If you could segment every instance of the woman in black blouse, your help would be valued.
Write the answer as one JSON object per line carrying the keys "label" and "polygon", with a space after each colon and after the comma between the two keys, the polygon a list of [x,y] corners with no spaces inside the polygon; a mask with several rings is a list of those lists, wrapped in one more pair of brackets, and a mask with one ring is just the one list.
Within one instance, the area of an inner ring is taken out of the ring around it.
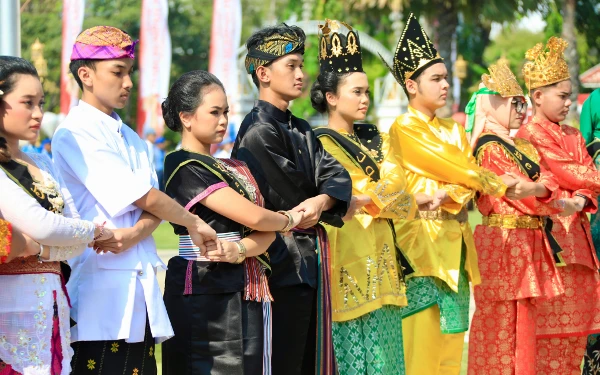
{"label": "woman in black blouse", "polygon": [[273,212],[262,208],[262,197],[254,179],[242,162],[228,159],[215,159],[210,156],[210,145],[221,142],[226,133],[228,122],[228,104],[222,83],[213,75],[204,71],[192,71],[181,76],[170,89],[169,96],[162,104],[163,116],[168,127],[182,133],[182,149],[167,154],[164,171],[166,193],[214,228],[219,235],[219,242],[211,245],[205,254],[193,245],[185,228],[172,223],[175,233],[180,236],[179,256],[170,259],[166,279],[164,299],[176,336],[163,344],[163,371],[164,375],[201,374],[270,374],[270,303],[272,299],[266,279],[270,269],[266,250],[276,237],[275,231],[287,232],[301,222],[302,214],[294,212]]}

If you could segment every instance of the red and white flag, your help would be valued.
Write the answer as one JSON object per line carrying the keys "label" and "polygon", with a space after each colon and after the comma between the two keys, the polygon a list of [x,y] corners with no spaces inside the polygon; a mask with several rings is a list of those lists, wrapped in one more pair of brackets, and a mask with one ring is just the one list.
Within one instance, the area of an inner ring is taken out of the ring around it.
{"label": "red and white flag", "polygon": [[80,90],[75,80],[69,70],[70,59],[72,51],[76,38],[82,30],[85,10],[85,0],[63,0],[62,25],[62,41],[61,64],[60,101],[60,113],[66,115],[73,106],[77,105]]}
{"label": "red and white flag", "polygon": [[229,103],[231,115],[236,113],[237,109],[234,104],[239,95],[239,72],[237,64],[237,51],[240,45],[242,17],[242,8],[240,0],[213,0],[213,9],[211,37],[209,63],[209,72],[217,76],[223,84],[225,88]]}
{"label": "red and white flag", "polygon": [[139,86],[139,93],[137,107],[137,132],[141,136],[153,130],[159,136],[164,133],[164,121],[162,117],[161,102],[167,97],[169,87],[172,50],[168,24],[168,0],[142,0],[142,7],[139,54],[139,71],[140,75]]}

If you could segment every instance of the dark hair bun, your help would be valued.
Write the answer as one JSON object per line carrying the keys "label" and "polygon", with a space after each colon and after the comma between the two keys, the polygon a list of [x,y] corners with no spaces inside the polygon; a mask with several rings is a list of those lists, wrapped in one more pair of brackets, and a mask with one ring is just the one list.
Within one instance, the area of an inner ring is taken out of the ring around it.
{"label": "dark hair bun", "polygon": [[327,110],[327,105],[326,101],[325,94],[322,90],[321,85],[318,78],[313,84],[311,88],[310,95],[311,104],[314,109],[320,113],[325,113]]}
{"label": "dark hair bun", "polygon": [[327,113],[327,105],[326,94],[330,92],[337,95],[339,85],[343,82],[349,73],[338,74],[331,72],[321,72],[312,86],[310,95],[312,107],[320,113]]}
{"label": "dark hair bun", "polygon": [[212,85],[216,85],[224,91],[223,85],[217,77],[207,71],[197,70],[185,73],[171,86],[168,96],[161,105],[164,121],[168,128],[177,132],[181,132],[183,126],[179,114],[182,113],[194,113],[198,107],[202,104],[205,89]]}

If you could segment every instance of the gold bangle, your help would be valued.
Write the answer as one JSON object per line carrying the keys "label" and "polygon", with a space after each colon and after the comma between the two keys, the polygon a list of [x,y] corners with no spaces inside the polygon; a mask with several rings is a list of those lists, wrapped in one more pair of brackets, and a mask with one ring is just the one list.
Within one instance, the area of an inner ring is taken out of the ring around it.
{"label": "gold bangle", "polygon": [[241,241],[238,241],[234,243],[237,245],[238,249],[238,259],[233,263],[236,264],[242,264],[246,257],[246,252],[247,250],[245,246]]}
{"label": "gold bangle", "polygon": [[294,223],[293,222],[293,218],[291,214],[287,211],[279,210],[281,211],[276,211],[279,213],[287,217],[288,218],[288,222],[286,226],[282,229],[277,232],[281,233],[286,233],[290,231],[293,227]]}

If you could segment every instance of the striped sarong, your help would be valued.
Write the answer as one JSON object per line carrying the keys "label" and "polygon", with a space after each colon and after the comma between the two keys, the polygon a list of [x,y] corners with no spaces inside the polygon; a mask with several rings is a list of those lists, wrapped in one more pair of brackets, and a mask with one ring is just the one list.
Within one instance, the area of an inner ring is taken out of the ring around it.
{"label": "striped sarong", "polygon": [[[244,300],[262,302],[263,318],[263,375],[271,375],[272,337],[272,318],[271,303],[273,299],[268,286],[268,280],[266,274],[267,265],[265,265],[252,256],[244,260],[245,280]],[[179,235],[179,255],[189,261],[187,270],[185,290],[184,294],[192,294],[191,276],[192,266],[194,261],[208,262],[213,262],[201,254],[200,249],[193,243],[189,235]],[[218,240],[233,242],[240,241],[241,237],[239,232],[217,233]]]}

